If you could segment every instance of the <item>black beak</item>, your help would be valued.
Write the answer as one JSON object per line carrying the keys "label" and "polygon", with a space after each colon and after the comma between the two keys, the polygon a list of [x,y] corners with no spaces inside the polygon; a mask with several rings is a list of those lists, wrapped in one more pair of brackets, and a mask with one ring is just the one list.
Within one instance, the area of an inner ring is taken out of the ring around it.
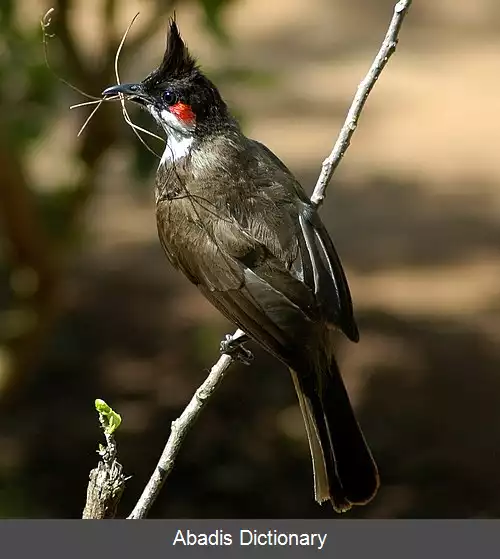
{"label": "black beak", "polygon": [[109,87],[102,92],[102,97],[108,97],[115,96],[121,94],[133,101],[135,101],[141,104],[144,104],[151,101],[149,97],[144,90],[142,84],[128,83],[130,84],[121,84]]}

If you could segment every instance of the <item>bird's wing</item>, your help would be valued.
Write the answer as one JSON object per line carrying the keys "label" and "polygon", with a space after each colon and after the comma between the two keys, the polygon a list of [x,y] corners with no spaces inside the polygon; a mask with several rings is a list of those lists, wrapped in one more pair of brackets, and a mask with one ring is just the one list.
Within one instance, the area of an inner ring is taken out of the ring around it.
{"label": "bird's wing", "polygon": [[285,363],[295,363],[305,338],[310,335],[311,324],[320,321],[320,313],[313,291],[304,283],[291,274],[286,263],[272,254],[266,245],[251,235],[234,219],[215,220],[207,221],[205,231],[200,224],[199,234],[183,244],[182,248],[172,245],[168,240],[168,223],[164,221],[165,214],[161,210],[157,214],[159,235],[163,246],[172,263],[184,273],[225,316]]}
{"label": "bird's wing", "polygon": [[317,300],[329,325],[341,329],[349,339],[355,342],[359,341],[359,332],[354,318],[352,302],[348,283],[341,263],[332,241],[316,210],[309,206],[300,213],[299,218],[303,242],[306,246],[301,251],[302,266],[310,276],[306,280],[310,286],[314,286],[314,292]]}
{"label": "bird's wing", "polygon": [[315,223],[315,210],[309,206],[285,203],[281,207],[276,205],[275,198],[267,198],[259,193],[251,210],[242,216],[236,211],[224,215],[210,216],[205,202],[194,201],[201,219],[197,226],[183,228],[184,241],[182,249],[178,245],[172,254],[172,244],[165,240],[169,225],[165,220],[165,212],[158,212],[158,227],[163,246],[172,261],[226,317],[286,363],[296,362],[298,353],[304,355],[304,345],[314,332],[314,324],[324,328],[328,322],[344,330],[351,339],[355,339],[357,333],[344,274],[339,275],[340,263],[330,255],[332,248],[329,238],[320,221]]}
{"label": "bird's wing", "polygon": [[359,334],[355,320],[349,286],[339,257],[329,235],[316,210],[311,204],[301,185],[282,161],[262,143],[251,139],[252,146],[261,153],[259,159],[264,165],[253,178],[254,182],[264,177],[267,189],[286,184],[290,187],[286,192],[293,192],[294,207],[291,211],[288,205],[287,212],[295,222],[299,222],[300,227],[295,227],[299,257],[295,261],[291,271],[299,277],[313,290],[324,317],[330,326],[341,329],[348,338],[355,342],[359,341]]}

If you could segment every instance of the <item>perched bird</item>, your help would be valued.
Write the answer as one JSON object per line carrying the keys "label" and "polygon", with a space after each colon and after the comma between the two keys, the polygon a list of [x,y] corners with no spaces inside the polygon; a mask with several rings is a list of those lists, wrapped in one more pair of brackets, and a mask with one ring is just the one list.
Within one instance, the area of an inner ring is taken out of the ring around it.
{"label": "perched bird", "polygon": [[377,468],[356,419],[333,354],[331,330],[340,330],[355,343],[359,338],[347,280],[332,242],[315,208],[290,170],[266,146],[245,136],[215,86],[202,72],[181,38],[176,22],[171,19],[165,52],[160,66],[139,83],[115,85],[103,91],[104,98],[121,94],[146,109],[166,134],[166,146],[157,171],[155,187],[156,215],[160,241],[170,262],[188,278],[219,311],[290,369],[303,417],[312,456],[315,497],[319,503],[330,500],[335,510],[340,512],[370,501],[376,493],[379,483]]}

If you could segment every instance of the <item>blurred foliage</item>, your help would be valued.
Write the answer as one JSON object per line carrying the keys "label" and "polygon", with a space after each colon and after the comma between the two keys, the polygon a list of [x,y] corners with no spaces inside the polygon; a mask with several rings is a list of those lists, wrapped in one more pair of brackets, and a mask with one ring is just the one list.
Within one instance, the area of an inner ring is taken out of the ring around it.
{"label": "blurred foliage", "polygon": [[2,108],[0,115],[4,135],[8,137],[12,148],[21,153],[26,149],[27,145],[39,137],[50,122],[51,114],[49,109],[57,103],[56,89],[59,85],[47,71],[40,39],[40,27],[22,29],[16,19],[16,3],[12,0],[3,0],[0,4],[0,47],[2,55],[0,59],[0,101]]}
{"label": "blurred foliage", "polygon": [[[68,313],[65,289],[69,269],[76,257],[87,245],[85,214],[98,193],[101,177],[100,164],[117,144],[123,152],[131,179],[127,183],[131,188],[149,191],[157,160],[125,126],[119,108],[103,109],[88,124],[78,139],[73,137],[92,110],[92,106],[68,113],[68,105],[86,100],[63,82],[67,80],[82,91],[94,94],[115,81],[114,68],[115,53],[124,30],[117,22],[123,6],[116,0],[103,0],[96,8],[102,34],[96,51],[88,50],[88,38],[82,40],[82,30],[75,27],[75,14],[82,4],[77,0],[55,0],[46,33],[49,68],[45,59],[41,23],[33,12],[30,1],[0,0],[0,166],[3,170],[0,185],[0,409],[15,411],[17,405],[36,405],[38,399],[31,400],[33,387],[51,382],[44,362],[53,351],[63,360],[76,361],[78,348],[74,331],[61,325]],[[129,35],[120,61],[121,71],[125,74],[130,64],[127,54],[138,55],[165,25],[168,17],[180,4],[180,0],[153,0],[141,14],[140,23]],[[19,478],[14,489],[4,479],[0,462],[0,494],[2,501],[0,516],[19,515],[44,515],[44,505],[37,506],[26,478]],[[221,49],[227,49],[232,42],[224,24],[224,11],[237,0],[188,0],[199,15],[201,26]],[[66,149],[60,159],[51,157],[55,173],[37,172],[35,159],[45,159],[44,149],[51,151],[50,140],[61,124],[68,123],[73,133],[70,149]],[[265,76],[244,68],[216,68],[210,74],[219,83],[228,84],[244,81],[258,87],[270,82]],[[193,348],[202,352],[218,347],[217,335],[201,326],[192,337]],[[133,111],[133,118],[141,127],[150,127],[151,123],[143,112]],[[147,138],[153,149],[161,154],[162,143]],[[56,171],[60,165],[70,171],[61,174]],[[90,403],[96,394],[89,394]]]}
{"label": "blurred foliage", "polygon": [[[14,277],[17,269],[32,271],[38,288],[27,298],[15,289],[12,282],[1,283],[10,304],[0,310],[2,324],[0,346],[5,347],[11,357],[0,362],[0,394],[6,394],[17,385],[21,387],[26,377],[35,367],[55,319],[59,305],[57,285],[63,272],[65,255],[73,253],[85,236],[82,217],[95,194],[98,177],[97,165],[117,141],[133,153],[131,172],[137,179],[146,179],[155,167],[155,157],[142,146],[132,134],[124,133],[118,111],[103,111],[89,123],[70,154],[74,161],[64,162],[80,170],[70,178],[43,189],[43,178],[30,172],[30,154],[34,144],[44,140],[65,107],[70,90],[52,72],[59,72],[84,91],[95,92],[114,82],[114,55],[123,30],[116,28],[117,1],[111,0],[102,3],[101,16],[105,32],[99,57],[91,56],[79,43],[69,21],[77,3],[71,0],[57,0],[53,20],[47,30],[49,59],[53,67],[51,72],[46,66],[39,22],[29,24],[21,19],[21,4],[12,0],[1,0],[0,5],[0,101],[1,105],[0,160],[6,163],[6,178],[0,188],[0,214],[3,234],[0,266],[2,275]],[[158,0],[151,3],[150,12],[138,35],[132,34],[127,46],[133,52],[139,51],[177,5],[177,0]],[[204,25],[213,36],[227,45],[229,40],[222,23],[222,14],[232,0],[191,0],[200,5]],[[251,73],[242,69],[217,76],[226,81],[251,78]],[[12,324],[13,330],[5,328],[7,312],[12,316],[12,309],[23,309],[15,315],[26,327]],[[150,125],[142,114],[137,114],[139,124]],[[82,125],[87,113],[81,111],[76,117]],[[35,315],[35,321],[20,320],[25,314]],[[132,186],[141,186],[146,180],[131,181]],[[161,144],[154,147],[160,152]]]}
{"label": "blurred foliage", "polygon": [[208,28],[214,33],[215,33],[220,40],[227,43],[229,39],[222,21],[223,10],[234,0],[199,0],[205,16],[205,22]]}

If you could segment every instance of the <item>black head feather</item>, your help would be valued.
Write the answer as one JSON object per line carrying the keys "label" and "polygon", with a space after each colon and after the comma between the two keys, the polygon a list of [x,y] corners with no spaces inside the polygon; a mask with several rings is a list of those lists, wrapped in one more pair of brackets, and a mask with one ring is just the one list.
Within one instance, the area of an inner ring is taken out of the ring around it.
{"label": "black head feather", "polygon": [[169,25],[169,30],[167,38],[166,47],[162,62],[158,68],[148,76],[147,81],[151,83],[153,82],[157,83],[189,77],[197,68],[195,59],[191,55],[181,37],[178,27],[174,18],[171,18]]}
{"label": "black head feather", "polygon": [[216,87],[201,71],[197,64],[195,59],[189,52],[181,36],[174,17],[169,21],[169,29],[166,47],[162,62],[159,67],[143,80],[142,85],[149,96],[161,105],[165,92],[174,92],[177,99],[190,106],[196,115],[196,133],[202,135],[208,132],[217,131],[220,127],[237,126],[228,112],[227,107]]}
{"label": "black head feather", "polygon": [[196,61],[190,54],[181,36],[174,17],[170,21],[169,31],[167,41],[166,48],[162,62],[157,72],[161,75],[172,77],[180,77],[191,73],[196,67]]}

